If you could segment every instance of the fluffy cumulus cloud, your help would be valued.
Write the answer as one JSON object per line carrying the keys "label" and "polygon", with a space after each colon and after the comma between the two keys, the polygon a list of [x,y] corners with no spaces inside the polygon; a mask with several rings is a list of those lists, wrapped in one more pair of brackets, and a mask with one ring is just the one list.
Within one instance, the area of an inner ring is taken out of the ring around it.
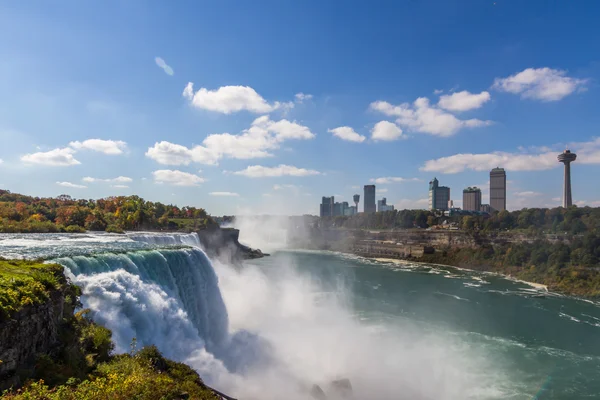
{"label": "fluffy cumulus cloud", "polygon": [[587,80],[574,78],[566,76],[566,71],[548,68],[528,68],[520,72],[505,78],[496,78],[493,85],[494,89],[505,92],[516,94],[520,94],[522,98],[526,98],[547,101],[557,101],[577,91],[585,90]]}
{"label": "fluffy cumulus cloud", "polygon": [[82,180],[85,182],[92,183],[96,182],[115,183],[128,183],[133,181],[132,178],[127,177],[123,176],[118,176],[120,177],[113,178],[109,178],[105,179],[89,177],[84,177]]}
{"label": "fluffy cumulus cloud", "polygon": [[74,156],[75,150],[71,148],[58,148],[45,152],[38,152],[30,154],[27,154],[21,157],[22,161],[29,164],[34,164],[50,166],[69,166],[81,164]]}
{"label": "fluffy cumulus cloud", "polygon": [[371,177],[370,182],[377,184],[381,184],[400,183],[410,181],[416,182],[421,181],[417,178],[413,178],[393,177],[381,177],[379,178],[372,178]]}
{"label": "fluffy cumulus cloud", "polygon": [[281,108],[286,109],[293,108],[294,104],[290,102],[283,103],[279,102],[269,103],[251,87],[247,86],[224,86],[214,90],[202,88],[194,93],[193,83],[189,81],[183,92],[183,96],[190,101],[191,105],[197,108],[228,114],[241,111],[247,111],[255,113],[268,113]]}
{"label": "fluffy cumulus cloud", "polygon": [[446,95],[441,96],[438,103],[438,107],[451,111],[458,111],[458,112],[481,108],[485,103],[489,101],[491,97],[488,91],[484,91],[478,94],[471,93],[467,91],[461,91]]}
{"label": "fluffy cumulus cloud", "polygon": [[494,153],[471,154],[473,153],[458,154],[447,157],[426,161],[421,170],[428,172],[439,172],[449,174],[461,172],[465,170],[484,171],[500,166],[510,171],[533,171],[550,169],[558,166],[555,152],[551,152],[538,154],[531,154],[500,152],[493,152]]}
{"label": "fluffy cumulus cloud", "polygon": [[128,187],[130,186],[119,184],[115,185],[111,185],[112,188],[122,189],[126,188],[130,188]]}
{"label": "fluffy cumulus cloud", "polygon": [[154,179],[155,183],[168,184],[178,186],[197,186],[205,181],[203,178],[197,175],[177,170],[157,170],[152,172]]}
{"label": "fluffy cumulus cloud", "polygon": [[285,119],[274,121],[267,116],[263,116],[254,120],[249,128],[237,135],[226,133],[208,135],[201,144],[190,148],[164,141],[158,142],[146,152],[146,156],[164,165],[187,165],[193,162],[205,164],[215,164],[222,158],[248,159],[268,157],[272,156],[271,151],[279,148],[282,143],[288,140],[305,140],[314,138],[315,134],[307,127]]}
{"label": "fluffy cumulus cloud", "polygon": [[170,76],[174,75],[174,72],[172,68],[160,57],[156,57],[155,60],[156,65],[162,69],[166,74]]}
{"label": "fluffy cumulus cloud", "polygon": [[[552,169],[560,166],[557,160],[557,154],[564,149],[564,145],[558,143],[557,145],[536,147],[528,150],[523,148],[518,152],[498,152],[474,154],[470,153],[459,154],[426,161],[420,169],[427,172],[458,173],[466,170],[485,171],[499,166],[511,171],[535,171]],[[595,138],[587,142],[576,142],[568,144],[569,148],[577,153],[577,164],[600,164],[600,138]]]}
{"label": "fluffy cumulus cloud", "polygon": [[57,181],[56,184],[60,186],[71,188],[86,188],[86,186],[82,185],[75,184],[70,182],[62,181]]}
{"label": "fluffy cumulus cloud", "polygon": [[345,126],[341,126],[343,127],[339,127],[332,129],[330,129],[327,131],[331,133],[335,136],[341,139],[346,141],[357,142],[364,142],[366,139],[366,137],[357,133],[351,127]]}
{"label": "fluffy cumulus cloud", "polygon": [[121,154],[126,150],[127,146],[126,142],[122,141],[109,140],[95,139],[89,139],[82,142],[76,141],[68,143],[70,147],[76,150],[88,150],[95,151],[110,155],[117,155]]}
{"label": "fluffy cumulus cloud", "polygon": [[295,101],[298,103],[302,103],[305,101],[311,100],[313,97],[313,95],[309,94],[305,94],[301,92],[295,95]]}
{"label": "fluffy cumulus cloud", "polygon": [[225,197],[239,197],[239,194],[234,192],[211,192],[208,194],[212,196]]}
{"label": "fluffy cumulus cloud", "polygon": [[444,137],[451,136],[463,128],[472,128],[490,125],[493,122],[476,119],[471,119],[463,120],[437,106],[432,106],[428,98],[422,97],[415,100],[412,104],[406,103],[398,105],[393,105],[384,101],[378,101],[371,103],[370,109],[391,117],[396,117],[396,123],[402,127],[418,132]]}
{"label": "fluffy cumulus cloud", "polygon": [[403,131],[395,124],[391,122],[387,121],[381,121],[376,123],[372,129],[371,132],[372,139],[376,141],[392,141],[401,138]]}
{"label": "fluffy cumulus cloud", "polygon": [[281,165],[274,167],[267,167],[258,165],[250,166],[243,170],[234,172],[235,175],[240,175],[252,178],[273,177],[290,176],[301,177],[321,174],[318,171],[281,164]]}

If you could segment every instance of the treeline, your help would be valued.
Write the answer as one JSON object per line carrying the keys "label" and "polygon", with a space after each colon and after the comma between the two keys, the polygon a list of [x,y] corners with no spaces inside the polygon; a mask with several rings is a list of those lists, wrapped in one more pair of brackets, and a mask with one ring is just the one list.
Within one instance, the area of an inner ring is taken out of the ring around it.
{"label": "treeline", "polygon": [[126,230],[180,230],[203,229],[216,223],[203,208],[187,207],[178,207],[172,204],[166,205],[159,202],[146,201],[138,196],[115,196],[96,200],[74,199],[67,195],[62,195],[55,198],[43,198],[27,196],[0,189],[0,233],[25,233],[82,232],[86,230],[96,231],[119,232]]}
{"label": "treeline", "polygon": [[589,232],[582,235],[573,236],[569,241],[560,241],[538,240],[531,242],[509,243],[497,245],[484,244],[476,248],[448,248],[430,255],[424,255],[422,261],[447,264],[467,268],[489,270],[512,275],[524,280],[546,284],[553,290],[586,297],[600,297],[600,233]]}
{"label": "treeline", "polygon": [[454,223],[462,229],[469,231],[481,231],[488,232],[516,230],[534,234],[541,233],[581,234],[587,232],[600,232],[600,208],[585,207],[581,208],[574,206],[567,209],[563,208],[543,209],[535,208],[516,211],[504,211],[490,215],[478,215],[456,214],[449,216],[444,216],[427,210],[398,210],[366,214],[362,213],[351,216],[342,216],[321,218],[320,223],[322,227],[356,229],[402,229],[435,227],[447,223]]}

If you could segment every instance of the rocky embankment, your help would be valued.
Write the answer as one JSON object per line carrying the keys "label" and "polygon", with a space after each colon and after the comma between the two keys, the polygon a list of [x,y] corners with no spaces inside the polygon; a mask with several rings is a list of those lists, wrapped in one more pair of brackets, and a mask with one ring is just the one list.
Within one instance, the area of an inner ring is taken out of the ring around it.
{"label": "rocky embankment", "polygon": [[240,230],[232,228],[223,228],[215,227],[213,228],[197,231],[200,241],[205,250],[210,257],[215,257],[224,258],[230,261],[237,261],[245,259],[254,259],[270,255],[265,253],[258,249],[253,249],[240,243],[239,238]]}

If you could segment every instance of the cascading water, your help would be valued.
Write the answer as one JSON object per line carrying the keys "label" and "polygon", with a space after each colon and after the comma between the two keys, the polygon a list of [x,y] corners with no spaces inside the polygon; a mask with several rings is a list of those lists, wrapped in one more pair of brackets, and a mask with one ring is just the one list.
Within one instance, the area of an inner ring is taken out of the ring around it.
{"label": "cascading water", "polygon": [[185,245],[196,247],[201,247],[201,246],[197,233],[183,234],[173,234],[136,232],[126,233],[129,238],[135,241],[143,242],[152,245],[162,246]]}

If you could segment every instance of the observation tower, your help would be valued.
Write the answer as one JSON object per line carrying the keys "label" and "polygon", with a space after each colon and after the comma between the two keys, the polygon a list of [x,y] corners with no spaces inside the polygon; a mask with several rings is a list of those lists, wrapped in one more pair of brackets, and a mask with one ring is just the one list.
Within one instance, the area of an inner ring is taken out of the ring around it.
{"label": "observation tower", "polygon": [[573,154],[568,148],[564,152],[558,155],[558,161],[564,164],[564,175],[563,198],[563,202],[562,206],[565,208],[572,206],[571,178],[570,167],[570,163],[575,161],[577,156],[574,152]]}

